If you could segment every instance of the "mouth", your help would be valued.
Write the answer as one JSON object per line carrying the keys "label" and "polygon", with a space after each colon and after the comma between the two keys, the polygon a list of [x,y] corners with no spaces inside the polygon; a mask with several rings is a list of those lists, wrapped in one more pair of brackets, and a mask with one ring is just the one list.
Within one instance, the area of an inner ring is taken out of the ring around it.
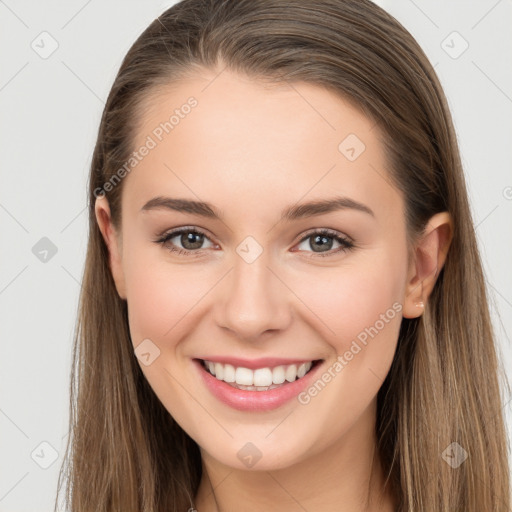
{"label": "mouth", "polygon": [[320,359],[294,364],[285,364],[252,369],[241,366],[235,366],[231,364],[211,361],[202,359],[196,359],[201,365],[204,370],[216,379],[223,382],[236,389],[247,391],[256,391],[261,392],[283,387],[288,385],[303,378],[324,361]]}
{"label": "mouth", "polygon": [[296,398],[317,379],[322,370],[325,360],[290,359],[266,358],[250,360],[219,356],[210,358],[215,360],[193,358],[193,365],[198,373],[199,380],[216,399],[231,408],[251,413],[272,411],[292,402]]}

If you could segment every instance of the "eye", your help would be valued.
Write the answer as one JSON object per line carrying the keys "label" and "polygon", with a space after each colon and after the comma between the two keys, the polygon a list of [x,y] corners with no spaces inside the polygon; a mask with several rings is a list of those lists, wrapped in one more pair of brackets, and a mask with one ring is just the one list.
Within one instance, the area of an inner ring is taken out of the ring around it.
{"label": "eye", "polygon": [[[181,255],[198,255],[202,253],[202,246],[205,240],[210,240],[204,233],[194,228],[188,227],[184,227],[164,234],[154,241],[160,244],[167,248],[171,252],[175,252]],[[181,244],[181,247],[176,247],[177,243]],[[177,238],[176,242],[172,241]]]}
{"label": "eye", "polygon": [[[196,228],[188,227],[183,227],[163,234],[156,239],[155,242],[164,246],[171,252],[187,256],[191,255],[198,256],[202,254],[204,247],[202,247],[206,239],[211,242],[210,248],[214,246],[209,237],[204,233]],[[333,230],[325,229],[321,229],[310,232],[301,240],[299,244],[303,244],[310,238],[309,248],[313,249],[313,253],[310,257],[321,256],[319,257],[332,256],[343,251],[348,251],[356,246],[352,241]],[[340,244],[338,248],[334,250],[332,248],[334,243]],[[303,248],[298,250],[308,250]]]}
{"label": "eye", "polygon": [[[308,256],[311,257],[319,256],[321,257],[332,256],[340,252],[349,250],[355,247],[355,245],[352,241],[335,231],[327,229],[322,229],[311,232],[301,240],[300,244],[305,243],[309,238],[309,246],[313,251],[314,255]],[[338,243],[339,247],[335,250],[331,250],[334,243]]]}

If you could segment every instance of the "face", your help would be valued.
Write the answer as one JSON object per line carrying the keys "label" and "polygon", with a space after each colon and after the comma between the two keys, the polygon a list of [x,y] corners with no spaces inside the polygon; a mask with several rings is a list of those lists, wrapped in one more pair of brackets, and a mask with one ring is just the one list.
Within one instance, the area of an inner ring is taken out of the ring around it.
{"label": "face", "polygon": [[[256,469],[284,468],[328,449],[348,435],[375,421],[376,395],[391,365],[412,276],[408,259],[403,197],[390,181],[378,127],[349,103],[319,87],[303,83],[273,87],[224,70],[217,78],[212,72],[186,80],[152,97],[137,133],[136,148],[152,146],[123,180],[121,231],[110,237],[111,263],[118,291],[127,301],[132,342],[144,375],[163,405],[206,454],[228,466],[248,469],[251,457],[259,458]],[[108,204],[103,197],[97,201],[97,215],[104,234],[108,239]],[[246,385],[278,386],[265,391],[236,388],[227,381],[234,379]],[[217,378],[210,375],[199,360],[210,361]],[[164,124],[177,109],[172,128]],[[201,207],[184,201],[208,203]]]}

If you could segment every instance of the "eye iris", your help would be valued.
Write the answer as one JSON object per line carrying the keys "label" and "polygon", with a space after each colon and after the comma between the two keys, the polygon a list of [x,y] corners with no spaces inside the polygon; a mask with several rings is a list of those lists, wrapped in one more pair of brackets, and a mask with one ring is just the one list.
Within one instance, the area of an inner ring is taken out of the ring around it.
{"label": "eye iris", "polygon": [[[189,233],[183,233],[181,236],[180,242],[185,249],[190,250],[196,249],[200,248],[203,242],[204,235],[199,233],[187,232]],[[191,245],[190,247],[189,242]]]}
{"label": "eye iris", "polygon": [[327,250],[330,250],[332,247],[333,241],[332,237],[331,237],[319,234],[321,235],[316,235],[311,239],[313,240],[310,244],[311,248],[316,252],[323,252],[321,251],[322,250],[318,251],[315,250],[315,246],[325,249],[327,246]]}

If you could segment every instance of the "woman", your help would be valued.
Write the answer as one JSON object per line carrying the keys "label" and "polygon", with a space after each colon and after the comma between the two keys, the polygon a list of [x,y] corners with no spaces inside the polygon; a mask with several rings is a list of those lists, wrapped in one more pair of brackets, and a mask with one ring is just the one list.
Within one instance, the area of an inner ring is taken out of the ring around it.
{"label": "woman", "polygon": [[90,171],[90,231],[76,344],[67,498],[71,510],[169,511],[300,510],[473,512],[510,510],[510,493],[506,437],[501,408],[497,358],[483,277],[452,120],[439,81],[419,45],[397,21],[370,1],[340,0],[185,0],[170,8],[147,28],[125,57],[106,104]]}

